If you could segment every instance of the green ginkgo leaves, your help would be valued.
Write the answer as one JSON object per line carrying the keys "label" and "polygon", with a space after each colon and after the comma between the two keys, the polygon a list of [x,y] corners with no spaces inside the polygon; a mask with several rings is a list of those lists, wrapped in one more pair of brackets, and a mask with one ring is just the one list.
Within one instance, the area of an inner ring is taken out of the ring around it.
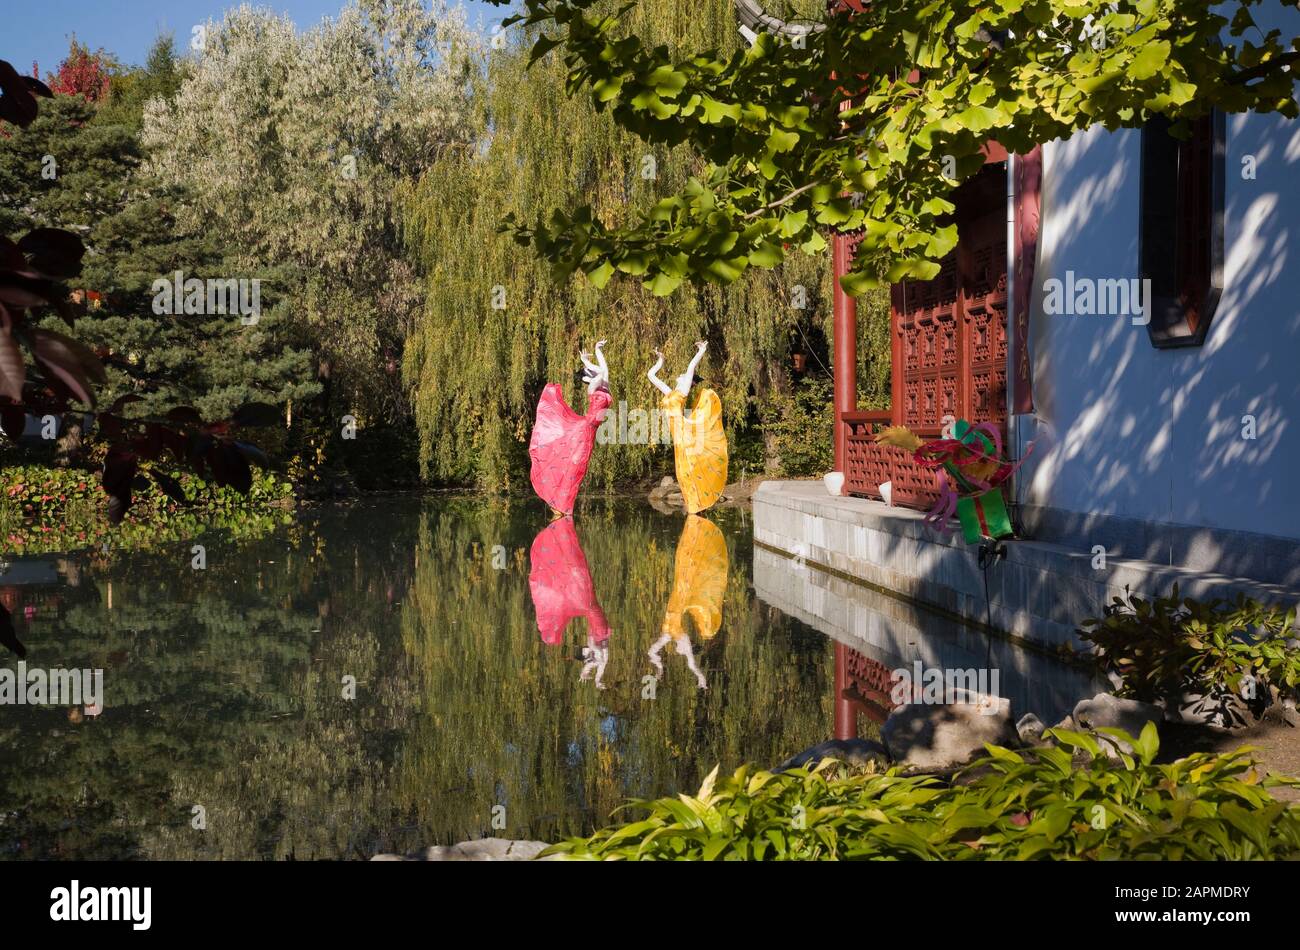
{"label": "green ginkgo leaves", "polygon": [[[870,6],[863,12],[832,17],[797,42],[761,33],[747,50],[728,57],[705,51],[673,60],[664,47],[647,48],[633,35],[613,39],[618,18],[590,12],[605,7],[590,0],[524,0],[527,24],[546,28],[533,53],[562,47],[571,90],[586,88],[598,108],[609,108],[616,123],[652,144],[689,142],[709,165],[679,204],[663,205],[616,228],[592,222],[568,237],[548,228],[521,232],[561,277],[577,270],[608,280],[600,261],[643,279],[655,293],[669,293],[685,279],[727,283],[751,267],[776,267],[789,247],[819,254],[831,233],[865,232],[843,289],[855,294],[886,281],[932,275],[956,239],[948,232],[952,190],[981,167],[990,140],[1018,154],[1096,124],[1111,128],[1140,126],[1156,114],[1188,119],[1212,109],[1298,112],[1286,66],[1300,59],[1296,39],[1255,30],[1249,0],[1212,7],[1198,0],[1006,0]],[[706,241],[700,229],[728,238]],[[757,222],[771,226],[761,233],[748,230]]]}

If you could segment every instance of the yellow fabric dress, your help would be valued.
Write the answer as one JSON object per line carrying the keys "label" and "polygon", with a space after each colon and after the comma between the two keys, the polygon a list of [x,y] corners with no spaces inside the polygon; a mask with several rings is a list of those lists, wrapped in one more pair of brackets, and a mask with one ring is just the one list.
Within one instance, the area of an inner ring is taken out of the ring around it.
{"label": "yellow fabric dress", "polygon": [[725,538],[718,527],[703,517],[692,515],[687,518],[675,555],[674,582],[661,631],[677,640],[687,635],[683,621],[686,614],[691,614],[697,635],[703,640],[711,639],[721,628],[724,595],[726,590],[729,561]]}
{"label": "yellow fabric dress", "polygon": [[688,513],[695,514],[710,507],[720,498],[727,483],[728,447],[722,420],[721,398],[711,388],[701,392],[695,407],[688,416],[684,414],[684,396],[675,390],[662,398],[661,409],[667,415],[674,446],[676,477],[681,488]]}

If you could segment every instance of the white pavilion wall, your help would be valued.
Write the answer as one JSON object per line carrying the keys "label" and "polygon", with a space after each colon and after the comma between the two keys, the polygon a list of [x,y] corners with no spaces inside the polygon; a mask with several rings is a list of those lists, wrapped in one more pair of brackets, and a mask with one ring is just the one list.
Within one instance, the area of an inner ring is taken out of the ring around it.
{"label": "white pavilion wall", "polygon": [[[1145,328],[1117,316],[1050,315],[1044,312],[1044,282],[1050,278],[1129,278],[1138,277],[1140,133],[1094,129],[1045,148],[1040,252],[1030,323],[1036,414],[1018,418],[1018,442],[1038,441],[1020,479],[1020,501],[1070,512],[1103,514],[1156,522],[1300,538],[1300,122],[1267,115],[1235,115],[1226,121],[1224,291],[1203,347],[1154,349]],[[1270,18],[1295,36],[1300,16],[1293,12]],[[1242,438],[1246,415],[1255,419],[1255,439]],[[1254,179],[1243,178],[1243,159],[1254,157]]]}

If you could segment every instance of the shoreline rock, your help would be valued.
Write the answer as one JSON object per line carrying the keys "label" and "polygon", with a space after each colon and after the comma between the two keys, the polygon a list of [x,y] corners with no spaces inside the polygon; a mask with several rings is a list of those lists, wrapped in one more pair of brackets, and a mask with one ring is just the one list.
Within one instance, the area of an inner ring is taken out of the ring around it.
{"label": "shoreline rock", "polygon": [[[1074,708],[1072,718],[1081,728],[1092,731],[1101,728],[1118,728],[1136,738],[1140,735],[1148,722],[1153,722],[1158,726],[1164,718],[1164,709],[1153,704],[1119,697],[1109,693],[1099,693],[1090,699],[1081,700]],[[1133,754],[1133,749],[1129,743],[1105,734],[1101,734],[1097,737],[1103,741],[1103,747],[1113,743],[1123,754]]]}
{"label": "shoreline rock", "polygon": [[912,703],[893,710],[881,728],[881,737],[894,763],[919,771],[943,771],[963,765],[985,754],[985,743],[1003,746],[1014,744],[1018,737],[1011,719],[1011,704],[1008,698],[968,694],[960,697],[958,702],[943,704]]}
{"label": "shoreline rock", "polygon": [[549,846],[547,842],[524,840],[517,840],[492,837],[461,842],[450,846],[435,846],[405,855],[384,853],[373,856],[370,861],[504,861],[555,860],[559,856],[537,857],[540,852]]}
{"label": "shoreline rock", "polygon": [[875,763],[887,767],[890,761],[888,753],[884,746],[874,741],[856,738],[847,740],[833,739],[819,744],[790,757],[771,770],[775,773],[815,764],[825,758],[837,759],[853,766],[863,766]]}
{"label": "shoreline rock", "polygon": [[[665,475],[644,495],[651,506],[662,513],[669,514],[679,514],[684,508],[685,502],[680,487],[673,476]],[[717,508],[730,507],[744,507],[750,505],[752,496],[763,479],[752,479],[744,482],[734,482],[726,485],[722,495],[713,507]]]}

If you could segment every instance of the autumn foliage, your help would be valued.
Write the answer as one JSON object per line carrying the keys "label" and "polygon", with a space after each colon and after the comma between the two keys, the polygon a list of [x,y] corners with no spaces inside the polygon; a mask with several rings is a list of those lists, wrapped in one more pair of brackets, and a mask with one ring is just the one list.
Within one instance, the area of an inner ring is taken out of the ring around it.
{"label": "autumn foliage", "polygon": [[[54,73],[46,75],[46,84],[53,93],[80,96],[91,102],[97,102],[107,95],[110,85],[113,63],[103,51],[92,53],[74,38],[67,56]],[[37,74],[37,66],[33,63],[33,75]]]}

